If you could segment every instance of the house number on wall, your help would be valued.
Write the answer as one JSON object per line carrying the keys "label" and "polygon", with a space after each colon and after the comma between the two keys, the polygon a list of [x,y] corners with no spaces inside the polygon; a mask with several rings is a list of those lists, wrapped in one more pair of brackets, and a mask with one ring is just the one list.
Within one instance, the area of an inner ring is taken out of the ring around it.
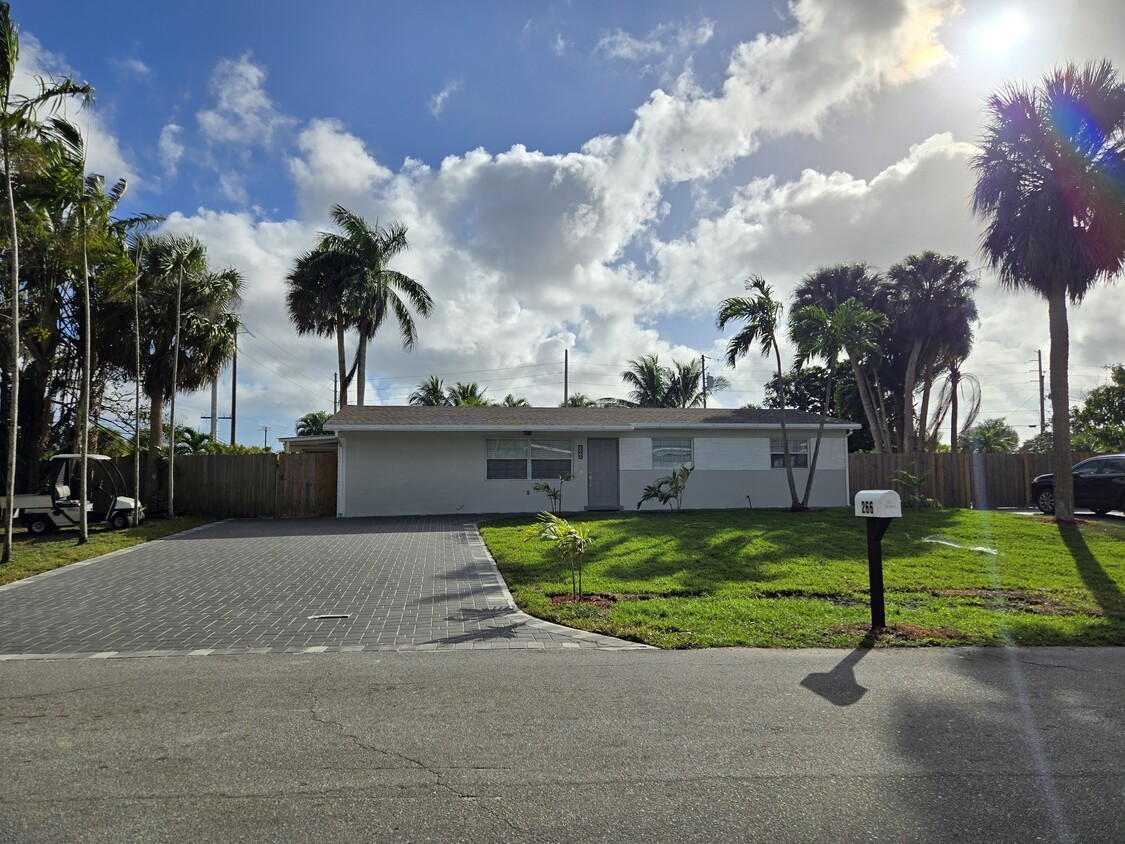
{"label": "house number on wall", "polygon": [[577,447],[577,459],[582,460],[583,458],[583,445],[579,444]]}

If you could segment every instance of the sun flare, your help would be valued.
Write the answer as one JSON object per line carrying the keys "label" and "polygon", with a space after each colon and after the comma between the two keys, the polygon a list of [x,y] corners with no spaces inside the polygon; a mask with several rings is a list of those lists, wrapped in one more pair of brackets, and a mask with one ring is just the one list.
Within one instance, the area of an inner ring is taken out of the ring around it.
{"label": "sun flare", "polygon": [[983,28],[980,35],[980,42],[985,51],[998,55],[1005,54],[1018,42],[1028,35],[1030,29],[1030,25],[1026,17],[1020,12],[1010,8]]}

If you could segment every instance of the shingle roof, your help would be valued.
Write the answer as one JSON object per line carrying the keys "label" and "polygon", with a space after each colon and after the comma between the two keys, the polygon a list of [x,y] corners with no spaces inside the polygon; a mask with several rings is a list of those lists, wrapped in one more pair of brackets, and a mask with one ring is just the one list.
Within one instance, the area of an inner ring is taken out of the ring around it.
{"label": "shingle roof", "polygon": [[[355,406],[346,406],[326,421],[325,428],[331,430],[353,430],[398,428],[501,429],[616,428],[625,430],[650,427],[780,427],[780,411],[771,409],[586,408],[555,407],[532,407],[516,408],[499,406],[477,407]],[[786,410],[786,424],[804,427],[819,424],[820,416],[803,411]],[[860,426],[846,420],[829,418],[827,424],[832,427],[845,426],[854,428]]]}

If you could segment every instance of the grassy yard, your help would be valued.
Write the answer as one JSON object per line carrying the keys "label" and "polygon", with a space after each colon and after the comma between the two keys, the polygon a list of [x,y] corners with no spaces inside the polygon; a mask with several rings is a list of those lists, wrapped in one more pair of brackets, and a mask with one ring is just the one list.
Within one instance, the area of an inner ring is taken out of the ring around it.
{"label": "grassy yard", "polygon": [[[870,620],[865,526],[849,509],[796,514],[779,511],[715,511],[577,516],[573,520],[590,523],[595,543],[587,555],[584,590],[602,599],[594,603],[552,602],[570,591],[569,569],[553,555],[549,542],[525,539],[532,517],[502,519],[482,525],[481,531],[519,605],[533,615],[575,627],[671,648],[723,646],[809,647],[854,647],[868,635]],[[1094,521],[1076,528],[1056,525],[1046,518],[972,510],[908,511],[892,524],[883,541],[887,628],[879,644],[974,645],[1022,644],[1085,645],[1125,644],[1125,524]]]}
{"label": "grassy yard", "polygon": [[13,559],[6,565],[0,565],[0,585],[83,560],[184,531],[216,520],[210,518],[181,517],[173,519],[152,519],[143,521],[139,527],[116,531],[99,526],[90,528],[88,544],[76,545],[78,529],[63,530],[36,537],[18,527],[13,534]]}

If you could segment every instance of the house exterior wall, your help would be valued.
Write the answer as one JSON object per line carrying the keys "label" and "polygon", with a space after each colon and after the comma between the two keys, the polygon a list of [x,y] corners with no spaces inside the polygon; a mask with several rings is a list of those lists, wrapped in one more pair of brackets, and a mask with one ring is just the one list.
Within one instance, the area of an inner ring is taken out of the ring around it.
{"label": "house exterior wall", "polygon": [[[462,513],[529,513],[550,508],[546,495],[533,489],[536,479],[487,479],[486,441],[495,438],[520,438],[520,432],[353,432],[340,433],[339,514],[345,516],[405,515]],[[587,433],[535,432],[533,439],[571,439],[573,480],[563,484],[563,510],[581,512],[587,505],[586,453],[588,437],[619,439],[620,507],[633,511],[646,486],[673,472],[673,467],[652,467],[652,437],[692,439],[695,467],[681,505],[686,509],[765,508],[789,506],[790,499],[785,470],[770,468],[770,438],[780,437],[780,430],[659,430]],[[810,506],[848,506],[846,435],[842,430],[825,430]],[[794,470],[798,496],[803,494],[808,470]],[[812,446],[816,431],[791,432],[791,437],[808,437]],[[647,502],[641,509],[660,509],[659,502]]]}

